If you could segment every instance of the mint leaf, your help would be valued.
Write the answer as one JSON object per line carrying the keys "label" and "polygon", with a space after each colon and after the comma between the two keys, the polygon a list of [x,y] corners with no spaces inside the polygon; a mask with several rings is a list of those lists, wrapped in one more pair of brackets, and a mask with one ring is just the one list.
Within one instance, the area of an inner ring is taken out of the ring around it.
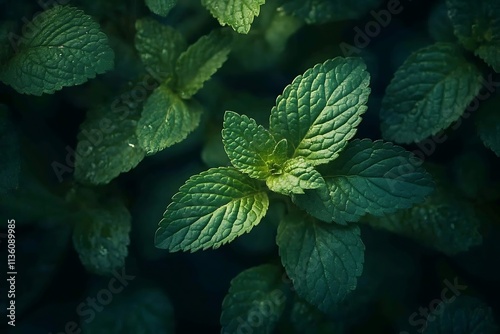
{"label": "mint leaf", "polygon": [[219,22],[223,26],[228,25],[232,27],[236,32],[244,34],[248,33],[255,16],[258,16],[260,11],[260,6],[264,4],[266,0],[202,0],[202,3]]}
{"label": "mint leaf", "polygon": [[283,9],[287,12],[301,18],[308,24],[321,24],[329,22],[359,19],[371,9],[377,8],[381,1],[379,0],[355,0],[351,1],[337,0],[291,0],[283,5]]}
{"label": "mint leaf", "polygon": [[294,158],[287,161],[270,176],[266,180],[266,184],[270,190],[287,195],[296,194],[303,194],[305,189],[317,189],[324,185],[324,181],[320,173],[314,169],[314,168],[308,161],[301,157]]}
{"label": "mint leaf", "polygon": [[137,32],[135,38],[135,46],[138,51],[142,61],[147,69],[158,81],[162,82],[166,81],[168,82],[176,80],[175,73],[175,68],[177,60],[182,52],[187,48],[187,44],[181,33],[170,27],[163,25],[152,19],[141,19],[136,21],[135,25]]}
{"label": "mint leaf", "polygon": [[294,196],[294,202],[313,216],[326,222],[333,221],[340,224],[356,221],[367,213],[379,216],[385,213],[391,213],[400,209],[409,208],[414,204],[423,201],[434,189],[432,178],[420,165],[419,161],[409,152],[400,147],[388,142],[365,140],[352,140],[344,150],[339,158],[325,166],[321,166],[319,170],[325,181],[325,186],[313,191],[308,191],[302,196]]}
{"label": "mint leaf", "polygon": [[204,82],[208,80],[223,64],[226,60],[231,50],[232,37],[229,32],[223,29],[212,30],[210,34],[203,36],[193,44],[189,46],[187,50],[180,55],[176,65],[176,71],[178,80],[177,85],[177,90],[182,98],[187,99],[194,95],[197,91],[203,87]]}
{"label": "mint leaf", "polygon": [[498,94],[496,97],[482,103],[477,115],[476,121],[476,125],[478,133],[485,146],[492,150],[496,155],[500,157],[500,113],[498,109],[498,104],[500,101],[500,97]]}
{"label": "mint leaf", "polygon": [[177,0],[145,0],[145,2],[148,8],[154,13],[161,16],[165,17],[169,14],[170,10],[174,8],[177,3]]}
{"label": "mint leaf", "polygon": [[193,251],[210,248],[217,248],[224,244],[249,231],[260,222],[265,215],[269,204],[265,190],[261,188],[260,183],[231,167],[222,167],[208,170],[192,177],[182,186],[177,194],[173,196],[172,203],[168,206],[155,237],[155,243],[157,247],[167,249],[172,252],[183,250]]}
{"label": "mint leaf", "polygon": [[482,243],[482,237],[479,231],[481,222],[475,209],[470,203],[457,197],[442,187],[438,187],[436,190],[424,203],[416,205],[409,209],[400,211],[396,213],[379,217],[366,216],[367,222],[374,227],[384,229],[413,239],[431,248],[435,249],[448,255],[452,255],[466,251],[471,247],[478,245]]}
{"label": "mint leaf", "polygon": [[456,297],[452,302],[446,303],[442,303],[443,308],[440,312],[439,316],[433,318],[435,321],[427,321],[423,334],[439,334],[443,333],[464,334],[493,334],[498,333],[498,327],[495,322],[492,309],[478,299],[470,296],[461,295]]}
{"label": "mint leaf", "polygon": [[270,120],[270,132],[278,139],[287,139],[289,146],[289,152],[292,157],[304,157],[313,165],[323,164],[335,159],[351,138],[355,135],[357,126],[361,120],[361,116],[367,109],[366,104],[370,90],[369,85],[369,75],[361,58],[344,58],[338,57],[317,65],[295,78],[292,83],[285,88],[283,94],[276,99],[276,106],[272,108]]}
{"label": "mint leaf", "polygon": [[[130,334],[140,333],[147,334],[171,334],[175,333],[174,322],[174,309],[168,297],[163,290],[148,283],[144,284],[140,287],[128,286],[113,296],[112,302],[107,305],[100,312],[96,312],[92,321],[88,321],[89,317],[84,317],[84,312],[80,313],[82,327],[87,334],[115,333]],[[102,290],[98,290],[89,294],[95,296]],[[131,275],[127,273],[127,277],[135,278],[135,275]]]}
{"label": "mint leaf", "polygon": [[449,15],[453,25],[455,33],[459,40],[468,50],[473,51],[487,63],[492,66],[495,71],[500,73],[500,3],[497,1],[480,0],[472,2],[464,0],[447,0],[447,5],[449,9]]}
{"label": "mint leaf", "polygon": [[[274,330],[285,308],[287,287],[285,283],[284,276],[281,268],[275,265],[265,264],[245,270],[233,279],[228,293],[224,299],[222,305],[222,312],[220,320],[222,327],[221,333],[227,334],[232,333],[245,332],[249,329],[256,332],[266,334],[274,333]],[[255,323],[255,317],[260,317],[262,321]]]}
{"label": "mint leaf", "polygon": [[231,162],[237,169],[253,178],[260,179],[264,179],[271,174],[271,163],[276,142],[271,134],[262,126],[256,124],[255,120],[244,115],[240,115],[234,112],[226,111],[223,124],[222,137],[224,148]]}
{"label": "mint leaf", "polygon": [[160,85],[149,97],[145,103],[142,114],[137,126],[137,137],[142,148],[149,154],[154,154],[185,139],[198,125],[201,117],[201,109],[192,102],[189,106],[182,99],[175,94],[165,85]]}
{"label": "mint leaf", "polygon": [[93,208],[86,210],[77,216],[77,221],[73,233],[73,243],[83,265],[90,271],[99,274],[105,275],[110,274],[115,270],[124,266],[126,257],[128,253],[129,238],[129,234],[131,226],[131,216],[126,207],[121,202],[115,201],[110,203],[104,208]]}
{"label": "mint leaf", "polygon": [[19,184],[20,164],[20,153],[19,140],[17,134],[13,125],[9,118],[8,110],[6,106],[0,104],[0,150],[2,153],[2,158],[0,161],[0,195],[6,194],[8,192],[17,188]]}
{"label": "mint leaf", "polygon": [[0,68],[0,80],[11,86],[20,93],[38,95],[45,93],[52,93],[66,86],[72,86],[81,84],[92,78],[113,68],[114,64],[114,54],[108,43],[107,36],[101,32],[98,24],[82,11],[73,7],[65,6],[56,6],[43,12],[37,16],[38,26],[32,36],[22,36],[17,51],[7,64]]}
{"label": "mint leaf", "polygon": [[461,116],[467,106],[479,91],[481,87],[481,74],[477,68],[466,60],[459,45],[450,43],[437,43],[421,49],[412,54],[397,71],[387,89],[383,100],[380,114],[382,121],[381,129],[384,138],[401,143],[417,142],[447,127]]}
{"label": "mint leaf", "polygon": [[109,105],[103,105],[89,111],[85,121],[81,124],[76,150],[75,156],[75,178],[80,182],[94,184],[106,184],[123,172],[127,172],[139,164],[145,156],[145,151],[140,147],[136,134],[137,120],[140,112],[138,106],[130,106],[122,104],[120,100],[114,100],[119,102]]}
{"label": "mint leaf", "polygon": [[332,310],[335,305],[341,302],[348,293],[356,287],[357,277],[361,276],[364,259],[364,246],[361,240],[359,227],[355,226],[343,227],[333,224],[326,224],[309,217],[299,215],[287,216],[281,221],[278,228],[277,241],[282,262],[288,275],[291,279],[297,294],[326,313]]}

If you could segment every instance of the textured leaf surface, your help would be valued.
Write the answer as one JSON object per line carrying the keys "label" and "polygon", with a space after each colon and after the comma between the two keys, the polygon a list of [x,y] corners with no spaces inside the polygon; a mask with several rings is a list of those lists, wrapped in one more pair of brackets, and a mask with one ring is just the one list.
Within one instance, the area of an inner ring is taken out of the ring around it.
{"label": "textured leaf surface", "polygon": [[419,50],[411,55],[397,71],[387,89],[381,106],[382,133],[385,139],[403,143],[417,142],[447,127],[461,116],[465,109],[479,91],[481,87],[481,74],[475,66],[467,61],[458,45],[449,43],[437,43]]}
{"label": "textured leaf surface", "polygon": [[141,117],[138,123],[137,134],[141,147],[149,154],[153,154],[181,141],[198,126],[201,115],[201,109],[193,103],[189,105],[183,100],[175,94],[165,85],[160,85],[147,100],[144,106]]}
{"label": "textured leaf surface", "polygon": [[282,167],[272,175],[266,179],[266,183],[270,190],[287,195],[296,194],[303,194],[305,189],[317,189],[324,185],[324,181],[319,172],[315,170],[313,166],[308,163],[308,161],[301,157],[288,160],[284,163]]}
{"label": "textured leaf surface", "polygon": [[277,242],[282,262],[289,276],[298,295],[324,312],[328,313],[334,306],[342,301],[350,291],[355,289],[357,282],[357,277],[361,276],[364,259],[364,246],[361,240],[359,227],[355,226],[345,227],[333,224],[326,224],[309,217],[304,217],[300,215],[290,215],[281,221],[278,228]]}
{"label": "textured leaf surface", "polygon": [[36,28],[33,33],[28,36],[23,36],[17,51],[7,64],[0,69],[0,80],[14,88],[18,92],[27,94],[40,95],[44,93],[52,93],[66,86],[72,86],[81,84],[92,78],[113,68],[114,64],[114,51],[109,47],[107,36],[101,32],[98,24],[82,11],[73,7],[65,6],[57,6],[43,12],[36,17]]}
{"label": "textured leaf surface", "polygon": [[[142,334],[171,334],[175,333],[174,326],[174,309],[169,299],[162,290],[157,287],[149,285],[144,285],[138,288],[127,286],[123,291],[113,296],[113,301],[107,305],[101,312],[95,312],[95,318],[90,322],[83,312],[81,322],[84,333],[89,334],[115,333],[130,334],[144,333]],[[89,295],[96,295],[100,292],[93,292]],[[127,270],[126,274],[135,278],[135,276],[130,275]]]}
{"label": "textured leaf surface", "polygon": [[293,80],[291,84],[286,87],[282,95],[278,96],[275,107],[271,110],[270,125],[270,131],[277,140],[284,138],[288,140],[291,157],[304,157],[314,165],[322,164],[335,159],[348,142],[355,134],[357,125],[361,122],[361,116],[367,109],[365,105],[370,91],[369,86],[369,75],[366,71],[366,66],[360,58],[343,58],[339,57],[315,66]]}
{"label": "textured leaf surface", "polygon": [[246,34],[248,33],[255,16],[258,16],[260,11],[260,6],[264,4],[266,0],[202,0],[202,3],[219,22],[223,26],[228,25],[232,27],[236,32]]}
{"label": "textured leaf surface", "polygon": [[126,257],[128,253],[129,238],[129,234],[131,226],[131,216],[126,207],[121,202],[114,202],[104,208],[94,208],[87,210],[80,215],[73,232],[73,243],[82,263],[89,271],[104,275],[112,273],[115,270],[124,266]]}
{"label": "textured leaf surface", "polygon": [[359,218],[368,213],[379,216],[385,213],[391,213],[400,209],[409,208],[415,203],[422,202],[434,189],[432,178],[420,165],[420,161],[402,148],[391,143],[367,140],[354,140],[348,144],[338,159],[319,169],[325,181],[325,186],[313,191],[308,191],[304,196],[294,196],[294,202],[315,217],[327,222],[333,221],[340,224],[359,220]]}
{"label": "textured leaf surface", "polygon": [[231,49],[232,38],[230,32],[223,29],[212,30],[210,34],[203,36],[193,44],[188,47],[188,49],[181,54],[176,65],[176,71],[178,79],[177,90],[182,98],[188,99],[204,86],[203,85],[223,64],[226,60]]}
{"label": "textured leaf surface", "polygon": [[175,72],[175,68],[177,60],[182,52],[186,50],[187,44],[181,33],[170,27],[163,25],[152,19],[141,19],[136,21],[136,28],[137,32],[135,38],[135,46],[148,72],[161,82],[176,79]]}
{"label": "textured leaf surface", "polygon": [[145,2],[148,8],[154,13],[161,16],[165,17],[168,15],[172,8],[174,8],[177,3],[177,0],[145,0]]}
{"label": "textured leaf surface", "polygon": [[272,158],[276,142],[268,130],[261,126],[256,124],[255,120],[243,115],[228,111],[225,113],[222,134],[223,141],[225,150],[232,164],[240,171],[248,174],[253,178],[264,179],[271,174],[271,168]]}
{"label": "textured leaf surface", "polygon": [[476,120],[476,124],[478,133],[485,146],[489,148],[500,158],[500,111],[499,109],[500,95],[495,98],[489,100],[482,103],[478,112]]}
{"label": "textured leaf surface", "polygon": [[351,1],[337,0],[292,0],[287,2],[283,5],[283,9],[287,12],[301,18],[308,24],[320,24],[328,22],[350,20],[359,19],[371,9],[376,9],[381,2],[380,0],[355,0]]}
{"label": "textured leaf surface", "polygon": [[77,138],[78,142],[76,149],[75,171],[74,178],[83,183],[104,184],[109,182],[121,173],[129,171],[142,161],[145,155],[145,151],[140,146],[136,135],[137,121],[139,114],[138,106],[123,105],[118,99],[119,104],[104,105],[89,111],[85,120],[82,124]]}
{"label": "textured leaf surface", "polygon": [[449,9],[449,15],[454,27],[454,31],[460,42],[468,49],[475,52],[476,55],[480,57],[493,68],[496,72],[500,73],[500,2],[496,1],[480,0],[472,2],[465,0],[447,0],[447,5]]}
{"label": "textured leaf surface", "polygon": [[498,333],[498,327],[495,322],[492,309],[476,298],[463,295],[459,295],[453,302],[443,303],[443,312],[433,321],[428,321],[425,329],[422,333],[427,334],[440,334],[444,333],[463,334],[493,334]]}
{"label": "textured leaf surface", "polygon": [[172,198],[172,202],[167,209],[156,233],[155,241],[156,247],[168,249],[172,252],[182,250],[188,250],[193,251],[210,248],[216,248],[249,231],[260,222],[267,210],[269,203],[266,192],[260,187],[260,183],[233,168],[228,167],[224,168],[214,168],[192,177],[180,188],[179,192]]}
{"label": "textured leaf surface", "polygon": [[473,206],[468,202],[461,200],[449,193],[445,189],[438,187],[434,193],[423,203],[415,206],[409,209],[380,217],[366,217],[369,224],[375,227],[385,229],[413,239],[429,247],[433,248],[446,254],[451,255],[466,251],[471,247],[482,243],[482,237],[479,230],[481,224],[478,214]]}
{"label": "textured leaf surface", "polygon": [[[285,306],[286,296],[285,291],[286,287],[283,273],[281,268],[275,265],[265,264],[245,270],[233,279],[228,293],[224,299],[222,305],[221,323],[222,327],[222,333],[226,334],[242,332],[250,328],[259,333],[266,334],[271,334],[276,326],[284,310]],[[263,320],[257,323],[254,321],[257,315]]]}
{"label": "textured leaf surface", "polygon": [[0,195],[7,193],[9,191],[17,188],[19,183],[20,165],[20,150],[18,137],[11,121],[9,120],[8,115],[7,107],[0,104],[0,150],[2,153],[2,157],[0,160]]}

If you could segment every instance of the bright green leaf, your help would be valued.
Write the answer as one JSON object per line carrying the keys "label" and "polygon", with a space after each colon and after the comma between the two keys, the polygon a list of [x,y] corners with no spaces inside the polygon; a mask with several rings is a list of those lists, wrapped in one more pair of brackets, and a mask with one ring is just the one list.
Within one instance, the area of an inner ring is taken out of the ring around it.
{"label": "bright green leaf", "polygon": [[199,39],[180,55],[176,65],[176,72],[178,80],[177,85],[177,90],[182,98],[187,99],[194,95],[198,90],[202,88],[205,81],[209,80],[212,75],[221,67],[226,60],[231,50],[232,37],[230,33],[223,29],[217,29]]}
{"label": "bright green leaf", "polygon": [[14,127],[8,116],[8,109],[4,105],[0,104],[0,152],[2,152],[2,157],[0,160],[0,195],[4,194],[18,187],[20,170],[20,150],[18,137]]}
{"label": "bright green leaf", "polygon": [[288,275],[292,281],[297,294],[326,313],[330,311],[347,296],[350,291],[356,289],[357,279],[362,273],[365,247],[360,237],[359,227],[355,226],[344,227],[334,224],[326,224],[309,217],[295,214],[287,217],[281,221],[278,229],[277,242],[282,262]]}
{"label": "bright green leaf", "polygon": [[260,11],[260,6],[264,4],[266,0],[202,0],[202,3],[219,22],[223,26],[228,25],[232,27],[236,32],[244,34],[248,33],[255,16],[258,16]]}
{"label": "bright green leaf", "polygon": [[80,131],[77,137],[78,141],[76,149],[75,178],[82,183],[104,184],[109,182],[121,173],[129,171],[140,163],[145,155],[145,151],[140,147],[136,134],[137,120],[139,116],[138,106],[133,107],[120,104],[103,105],[88,112],[86,120],[81,124]]}
{"label": "bright green leaf", "polygon": [[0,80],[11,86],[20,93],[38,95],[45,93],[52,93],[66,86],[72,86],[81,84],[92,78],[113,68],[114,64],[114,51],[109,47],[107,36],[100,29],[99,25],[89,16],[82,11],[73,7],[65,6],[56,6],[41,13],[36,17],[37,27],[32,36],[22,36],[20,44],[13,57],[0,70]]}
{"label": "bright green leaf", "polygon": [[382,132],[385,139],[403,143],[416,142],[434,134],[447,127],[461,116],[467,106],[479,91],[481,87],[481,74],[477,68],[466,60],[459,45],[450,43],[437,43],[419,50],[412,54],[397,71],[387,89],[381,106]]}
{"label": "bright green leaf", "polygon": [[183,100],[175,94],[165,85],[160,85],[147,100],[144,106],[137,128],[137,134],[140,144],[148,154],[153,154],[183,140],[198,126],[201,115],[201,109],[193,103],[189,105]]}
{"label": "bright green leaf", "polygon": [[[258,333],[267,334],[275,333],[273,332],[285,308],[287,287],[284,273],[281,268],[275,265],[265,264],[245,270],[233,279],[228,293],[224,299],[222,305],[221,323],[222,327],[222,333],[232,333],[245,332],[250,329]],[[260,317],[262,321],[255,323],[255,317]]]}
{"label": "bright green leaf", "polygon": [[145,2],[148,8],[154,13],[161,16],[166,17],[169,13],[175,6],[177,4],[177,0],[145,0]]}
{"label": "bright green leaf", "polygon": [[461,43],[468,49],[475,52],[476,55],[480,57],[496,71],[500,73],[500,4],[498,1],[480,0],[475,1],[459,0],[447,0],[447,4],[449,11],[449,16],[453,24],[455,33]]}
{"label": "bright green leaf", "polygon": [[500,157],[500,111],[499,109],[500,95],[496,97],[482,103],[479,110],[477,115],[476,122],[477,131],[479,135],[485,146],[492,150],[496,155]]}
{"label": "bright green leaf", "polygon": [[431,176],[420,166],[421,162],[409,152],[400,147],[387,142],[366,140],[355,140],[349,143],[338,159],[319,169],[325,181],[326,186],[313,191],[307,191],[304,196],[294,196],[294,202],[315,217],[327,222],[333,221],[340,224],[348,222],[358,221],[360,217],[368,213],[379,216],[385,213],[391,213],[401,209],[408,208],[416,203],[424,201],[425,197],[431,193],[434,188]]}
{"label": "bright green leaf", "polygon": [[105,207],[99,208],[91,208],[79,213],[73,233],[73,243],[82,263],[89,271],[105,275],[110,274],[115,270],[124,266],[126,257],[128,253],[129,238],[129,234],[131,227],[131,216],[126,207],[121,203],[116,201],[111,203]]}
{"label": "bright green leaf", "polygon": [[254,120],[244,115],[240,115],[234,112],[227,111],[224,116],[222,135],[225,150],[232,163],[237,169],[253,178],[260,179],[264,179],[272,173],[269,165],[272,159],[272,154],[277,143],[269,131],[260,125],[257,125]]}
{"label": "bright green leaf", "polygon": [[324,181],[320,173],[314,169],[314,168],[308,161],[301,157],[294,158],[287,161],[270,175],[266,180],[266,184],[270,190],[287,195],[296,194],[303,194],[305,189],[317,189],[324,185]]}
{"label": "bright green leaf", "polygon": [[177,60],[182,52],[186,50],[187,44],[181,33],[170,27],[163,25],[152,19],[139,19],[135,24],[137,32],[135,38],[135,46],[138,51],[143,63],[150,74],[157,80],[161,82],[175,80],[175,68]]}
{"label": "bright green leaf", "polygon": [[[292,0],[285,3],[282,7],[285,11],[303,19],[307,24],[320,24],[328,22],[361,19],[370,9],[375,9],[380,5],[381,1],[379,0],[353,0],[349,1],[341,0]],[[390,21],[390,16],[389,15],[389,20],[388,25]]]}
{"label": "bright green leaf", "polygon": [[[163,291],[163,290],[150,284],[144,284],[140,288],[127,286],[117,294],[113,296],[112,302],[107,305],[100,312],[96,312],[93,320],[89,321],[84,312],[81,313],[82,327],[85,334],[101,334],[105,333],[112,334],[171,334],[175,333],[174,322],[174,309],[169,299]],[[100,296],[99,291],[93,292],[90,294]],[[128,277],[137,277],[127,273]]]}
{"label": "bright green leaf", "polygon": [[361,120],[361,116],[367,109],[366,104],[370,90],[369,85],[369,75],[361,58],[345,58],[337,57],[322,64],[318,64],[293,80],[291,84],[286,87],[282,95],[278,96],[275,107],[271,110],[270,125],[270,131],[277,140],[285,138],[288,142],[291,157],[304,157],[313,165],[323,164],[335,159],[351,138],[355,135],[357,126]]}
{"label": "bright green leaf", "polygon": [[448,190],[438,187],[436,190],[424,203],[416,205],[409,209],[400,211],[393,214],[377,217],[366,216],[367,222],[374,227],[384,229],[413,239],[429,247],[433,248],[446,254],[451,255],[466,251],[471,247],[482,243],[482,237],[479,232],[480,222],[478,214],[473,206],[469,203],[460,199]]}
{"label": "bright green leaf", "polygon": [[269,203],[265,190],[261,188],[260,183],[231,167],[222,167],[208,170],[192,177],[181,187],[179,192],[172,198],[172,202],[167,209],[156,233],[155,241],[156,247],[167,249],[172,252],[183,250],[193,251],[210,248],[217,248],[243,234],[250,231],[265,216]]}
{"label": "bright green leaf", "polygon": [[493,334],[498,333],[498,327],[495,322],[495,318],[492,309],[478,299],[469,296],[459,295],[452,302],[444,303],[440,307],[439,316],[434,317],[432,321],[428,321],[423,332],[425,334]]}

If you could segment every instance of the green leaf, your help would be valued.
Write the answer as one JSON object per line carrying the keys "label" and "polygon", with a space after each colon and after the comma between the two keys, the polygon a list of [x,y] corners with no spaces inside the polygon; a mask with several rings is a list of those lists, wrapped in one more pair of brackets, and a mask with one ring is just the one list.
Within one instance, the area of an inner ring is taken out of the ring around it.
{"label": "green leaf", "polygon": [[92,78],[113,68],[114,64],[114,51],[109,47],[107,36],[101,32],[98,24],[82,11],[73,7],[65,6],[56,6],[43,12],[36,17],[37,27],[31,36],[22,36],[16,53],[0,71],[0,80],[11,86],[20,93],[38,95],[45,93],[52,93],[66,86],[72,86],[81,84]]}
{"label": "green leaf", "polygon": [[283,5],[283,9],[287,12],[301,18],[308,24],[321,24],[329,22],[360,19],[371,9],[375,9],[380,5],[381,1],[379,0],[355,0],[351,1],[337,0],[292,0],[287,2]]}
{"label": "green leaf", "polygon": [[326,313],[332,310],[336,304],[340,303],[348,293],[356,288],[357,277],[361,276],[364,259],[364,246],[361,240],[359,227],[355,226],[344,227],[333,224],[325,224],[310,217],[295,214],[287,217],[281,221],[278,228],[277,241],[282,262],[288,275],[291,279],[297,294]]}
{"label": "green leaf", "polygon": [[157,247],[167,249],[172,252],[183,250],[193,251],[210,248],[217,248],[241,235],[250,231],[264,217],[269,205],[267,194],[258,181],[252,179],[231,167],[222,167],[208,170],[192,177],[181,187],[179,192],[172,199],[172,203],[168,206],[155,237],[155,243]]}
{"label": "green leaf", "polygon": [[230,33],[223,29],[216,29],[209,34],[202,37],[193,44],[179,56],[176,66],[176,71],[178,80],[177,85],[177,90],[182,98],[187,99],[191,97],[202,88],[205,81],[209,80],[212,75],[221,67],[226,60],[231,50],[232,37]]}
{"label": "green leaf", "polygon": [[476,122],[477,131],[479,135],[485,146],[492,150],[500,158],[500,110],[498,110],[498,106],[500,101],[500,95],[492,99],[484,102],[481,105],[477,115]]}
{"label": "green leaf", "polygon": [[128,253],[129,238],[129,234],[131,227],[131,216],[126,207],[121,202],[116,201],[109,203],[106,207],[98,208],[91,208],[82,212],[77,217],[77,221],[73,233],[73,243],[83,265],[90,271],[99,274],[105,275],[110,274],[115,270],[124,266],[126,257]]}
{"label": "green leaf", "polygon": [[8,110],[6,106],[0,104],[0,150],[2,153],[2,157],[0,161],[0,195],[6,194],[8,192],[17,188],[19,184],[20,164],[20,149],[18,136],[12,123],[9,118]]}
{"label": "green leaf", "polygon": [[222,333],[233,333],[253,331],[264,334],[269,334],[274,333],[274,330],[285,308],[287,288],[285,277],[282,271],[282,268],[275,265],[265,264],[245,270],[233,279],[228,293],[224,299],[222,305],[221,323],[222,327]]}
{"label": "green leaf", "polygon": [[225,150],[231,162],[237,169],[253,178],[260,179],[264,179],[270,175],[272,166],[273,153],[277,143],[271,134],[262,126],[257,124],[255,120],[244,115],[240,115],[234,112],[226,111],[223,124],[222,137]]}
{"label": "green leaf", "polygon": [[497,1],[479,0],[473,2],[465,0],[447,0],[447,4],[449,11],[449,16],[454,27],[454,31],[459,40],[468,50],[473,51],[487,63],[492,66],[495,71],[500,73],[500,3]]}
{"label": "green leaf", "polygon": [[169,13],[175,6],[177,4],[177,0],[145,0],[145,2],[148,8],[154,13],[161,16],[166,17]]}
{"label": "green leaf", "polygon": [[[112,302],[107,305],[100,312],[96,312],[92,321],[88,321],[89,319],[83,311],[81,314],[81,323],[85,334],[100,334],[104,333],[115,334],[171,334],[175,333],[174,322],[174,309],[169,299],[162,289],[150,284],[143,284],[140,288],[127,286],[123,289],[118,288],[120,292],[113,296]],[[100,296],[99,291],[92,291],[89,295]],[[134,276],[127,273],[128,277],[136,277]]]}
{"label": "green leaf", "polygon": [[139,19],[135,24],[137,32],[135,38],[135,46],[138,51],[142,61],[150,74],[156,79],[161,82],[167,81],[169,83],[176,80],[175,71],[176,62],[182,52],[186,50],[187,44],[181,33],[171,27],[163,25],[152,19]]}
{"label": "green leaf", "polygon": [[[101,106],[88,112],[86,120],[82,124],[77,138],[78,142],[76,149],[75,172],[74,177],[80,182],[94,184],[106,184],[119,175],[130,170],[139,164],[145,156],[145,151],[140,147],[136,134],[137,120],[139,116],[139,106],[130,106],[122,104],[120,100],[114,100],[120,102]],[[68,152],[73,154],[72,150]]]}
{"label": "green leaf", "polygon": [[189,105],[178,96],[171,91],[166,85],[160,85],[147,100],[144,106],[137,128],[137,134],[141,147],[149,154],[154,154],[185,139],[189,133],[198,127],[201,115],[201,108],[193,103]]}
{"label": "green leaf", "polygon": [[339,57],[317,65],[295,78],[292,83],[285,88],[283,94],[276,99],[276,106],[272,108],[270,120],[270,132],[278,139],[287,139],[289,146],[289,152],[292,157],[304,157],[313,165],[323,164],[335,159],[351,138],[355,135],[357,126],[361,120],[361,116],[367,109],[366,104],[370,90],[369,86],[369,75],[361,58],[344,58]]}
{"label": "green leaf", "polygon": [[425,334],[439,334],[443,333],[464,334],[493,334],[498,333],[498,327],[495,322],[492,309],[478,299],[473,297],[462,295],[450,299],[447,303],[442,303],[442,308],[439,312],[439,316],[431,318],[435,321],[428,321],[423,332]]}
{"label": "green leaf", "polygon": [[303,194],[305,189],[317,189],[324,185],[324,181],[320,173],[314,169],[314,168],[308,161],[301,157],[295,158],[286,161],[282,166],[266,179],[266,184],[270,190],[287,195],[296,194]]}
{"label": "green leaf", "polygon": [[448,255],[452,255],[466,251],[471,247],[478,245],[482,243],[482,237],[479,231],[481,222],[475,209],[470,203],[459,198],[449,191],[439,186],[434,193],[423,203],[406,210],[400,211],[396,213],[379,217],[366,217],[368,223],[374,227],[384,229],[413,239],[431,248],[433,248]]}
{"label": "green leaf", "polygon": [[264,4],[266,0],[202,0],[202,3],[219,22],[223,26],[228,25],[232,27],[236,32],[244,34],[248,33],[255,16],[258,16],[260,11],[260,6]]}
{"label": "green leaf", "polygon": [[403,143],[416,142],[435,134],[447,127],[461,116],[467,106],[479,91],[481,87],[481,74],[477,68],[466,60],[459,45],[450,43],[437,43],[421,49],[412,54],[397,71],[387,89],[381,106],[382,134],[385,139]]}
{"label": "green leaf", "polygon": [[313,216],[326,222],[333,221],[340,224],[356,221],[364,215],[368,213],[379,216],[385,213],[391,213],[401,209],[408,208],[416,203],[424,201],[425,197],[431,193],[434,188],[431,176],[420,166],[421,162],[409,152],[400,147],[388,142],[365,140],[354,140],[348,144],[338,159],[319,169],[325,181],[325,186],[313,191],[308,191],[302,196],[294,196],[294,202]]}

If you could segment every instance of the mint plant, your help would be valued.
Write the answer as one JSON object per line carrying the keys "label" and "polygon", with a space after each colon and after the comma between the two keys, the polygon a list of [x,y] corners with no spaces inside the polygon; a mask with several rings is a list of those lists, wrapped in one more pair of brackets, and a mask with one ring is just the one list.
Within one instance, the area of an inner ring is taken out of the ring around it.
{"label": "mint plant", "polygon": [[[498,63],[500,48],[500,6],[498,2],[480,1],[476,3],[463,0],[447,0],[448,17],[444,17],[440,29],[444,31],[452,30],[457,38],[452,38],[449,33],[435,33],[435,37],[443,39],[434,44],[414,52],[396,72],[393,79],[387,89],[383,101],[380,115],[382,122],[381,128],[384,138],[402,143],[418,142],[447,128],[453,123],[457,124],[466,108],[470,111],[475,111],[481,101],[473,100],[480,92],[483,85],[487,85],[488,97],[497,86],[492,84],[492,71],[499,73],[500,67]],[[485,127],[483,121],[479,121],[478,130],[486,145],[498,154],[498,132],[495,126]],[[469,51],[491,68],[486,69],[468,56]],[[480,115],[481,119],[496,116]],[[449,27],[443,22],[448,22]]]}
{"label": "mint plant", "polygon": [[[433,191],[433,181],[423,168],[412,166],[410,153],[399,147],[381,141],[353,140],[370,92],[369,75],[361,59],[339,57],[315,66],[296,78],[276,100],[276,104],[271,111],[269,131],[249,117],[226,110],[222,134],[223,143],[232,166],[213,168],[192,177],[180,188],[165,212],[155,236],[156,246],[171,251],[194,251],[220,247],[254,228],[266,214],[270,204],[269,194],[275,193],[302,207],[308,214],[289,204],[289,210],[279,223],[276,241],[280,251],[281,261],[298,295],[324,312],[328,312],[356,287],[357,277],[361,275],[364,256],[364,247],[356,221],[365,214],[380,215],[408,207],[422,200]],[[239,312],[249,312],[246,308],[237,308],[228,300],[227,310],[223,309],[223,325],[232,327]],[[232,293],[240,293],[235,282]]]}
{"label": "mint plant", "polygon": [[498,1],[449,0],[412,2],[369,0],[208,0],[74,1],[69,5],[51,1],[18,1],[0,4],[0,220],[0,257],[11,260],[15,243],[15,315],[7,314],[8,323],[0,324],[0,332],[13,332],[78,333],[393,333],[497,333],[499,268],[491,260],[500,250],[499,176],[500,122]]}

